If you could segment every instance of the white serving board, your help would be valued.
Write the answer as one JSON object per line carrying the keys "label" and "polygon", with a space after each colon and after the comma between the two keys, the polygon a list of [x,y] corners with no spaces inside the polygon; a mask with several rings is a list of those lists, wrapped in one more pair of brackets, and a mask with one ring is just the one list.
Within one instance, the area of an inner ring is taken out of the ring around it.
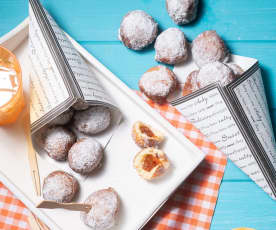
{"label": "white serving board", "polygon": [[[111,186],[118,192],[121,200],[121,207],[117,225],[113,230],[131,230],[140,229],[168,198],[172,193],[191,173],[205,157],[203,153],[163,118],[122,82],[91,55],[80,46],[72,40],[74,45],[90,64],[104,86],[115,100],[123,114],[123,120],[115,132],[105,151],[105,160],[101,169],[81,183],[80,193],[76,201],[82,201],[93,191]],[[0,180],[41,219],[52,229],[72,229],[85,230],[90,229],[80,221],[79,212],[71,212],[63,210],[39,210],[34,207],[42,198],[36,196],[31,178],[27,155],[27,144],[23,128],[22,116],[16,124],[0,128]],[[138,176],[132,165],[133,157],[139,150],[131,138],[131,126],[137,119],[150,124],[163,132],[166,136],[166,140],[162,148],[167,154],[172,166],[170,171],[163,177],[153,182],[147,182]],[[16,54],[23,69],[24,90],[27,98],[29,89],[28,81],[29,71],[27,38],[28,34],[28,20],[26,19],[22,24],[0,39],[0,44],[12,50]],[[38,159],[41,181],[50,172],[57,169],[53,164],[38,155]]]}

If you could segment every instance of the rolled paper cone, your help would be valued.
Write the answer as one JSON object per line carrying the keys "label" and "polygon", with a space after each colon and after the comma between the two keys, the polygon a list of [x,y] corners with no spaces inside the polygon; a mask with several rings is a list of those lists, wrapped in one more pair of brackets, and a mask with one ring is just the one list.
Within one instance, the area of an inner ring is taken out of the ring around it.
{"label": "rolled paper cone", "polygon": [[[266,97],[265,90],[262,78],[262,73],[257,60],[251,58],[235,55],[231,55],[231,61],[239,66],[245,72],[231,83],[223,87],[216,82],[196,91],[185,98],[176,98],[170,103],[180,111],[182,115],[192,123],[230,159],[273,199],[276,200],[276,143]],[[198,68],[195,63],[191,62],[184,65],[176,65],[173,70],[179,81],[184,86],[187,80],[186,76]]]}

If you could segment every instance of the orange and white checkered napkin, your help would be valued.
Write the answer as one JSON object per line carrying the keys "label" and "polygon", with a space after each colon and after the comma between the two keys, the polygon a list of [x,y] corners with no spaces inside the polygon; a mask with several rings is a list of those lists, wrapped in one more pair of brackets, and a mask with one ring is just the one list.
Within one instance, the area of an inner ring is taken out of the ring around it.
{"label": "orange and white checkered napkin", "polygon": [[22,202],[15,198],[13,194],[0,182],[0,229],[3,230],[25,230],[29,229],[29,227],[27,219],[30,212],[24,205]]}
{"label": "orange and white checkered napkin", "polygon": [[206,158],[181,186],[177,190],[168,201],[157,213],[144,229],[145,230],[187,230],[209,230],[216,203],[219,189],[227,161],[226,156],[218,150],[214,144],[208,141],[206,137],[181,115],[181,113],[172,106],[168,104],[158,105],[144,96],[140,94],[149,105],[156,110],[193,143],[198,146],[201,150],[207,154]]}
{"label": "orange and white checkered napkin", "polygon": [[[161,208],[153,218],[144,228],[144,230],[187,230],[209,230],[218,195],[219,188],[227,161],[225,155],[218,151],[215,145],[211,143],[189,122],[173,107],[167,104],[161,106],[154,103],[140,94],[143,98],[151,107],[155,109],[175,127],[203,151],[207,154],[206,158],[192,174],[176,191],[165,205]],[[11,230],[21,230],[28,229],[27,216],[30,212],[25,208],[23,204],[19,201],[0,183],[0,229]]]}

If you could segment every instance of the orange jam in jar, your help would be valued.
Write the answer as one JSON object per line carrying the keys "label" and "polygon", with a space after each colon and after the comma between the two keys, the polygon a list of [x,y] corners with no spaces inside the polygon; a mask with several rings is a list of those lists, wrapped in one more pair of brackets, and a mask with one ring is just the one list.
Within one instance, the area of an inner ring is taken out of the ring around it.
{"label": "orange jam in jar", "polygon": [[10,124],[16,121],[18,117],[24,106],[24,101],[22,81],[22,75],[20,65],[14,54],[5,48],[0,46],[0,125]]}

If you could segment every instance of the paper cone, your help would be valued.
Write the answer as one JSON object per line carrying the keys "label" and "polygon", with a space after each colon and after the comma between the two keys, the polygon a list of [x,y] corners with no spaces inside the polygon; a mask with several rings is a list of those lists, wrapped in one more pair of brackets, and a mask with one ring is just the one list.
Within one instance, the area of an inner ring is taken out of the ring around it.
{"label": "paper cone", "polygon": [[[259,186],[274,199],[276,199],[275,173],[276,163],[276,146],[270,117],[262,80],[261,72],[259,68],[257,60],[240,56],[232,55],[232,61],[241,66],[246,71],[241,77],[225,87],[223,87],[218,83],[213,84],[184,97],[178,97],[170,102],[222,151]],[[198,67],[191,61],[183,65],[175,66],[174,71],[182,84],[183,85],[189,73]]]}
{"label": "paper cone", "polygon": [[[36,151],[42,158],[44,157],[58,168],[61,168],[79,179],[87,178],[78,174],[71,169],[65,161],[56,161],[48,157],[42,145],[42,134],[47,127],[51,126],[51,121],[62,113],[78,103],[85,103],[89,105],[94,105],[107,106],[111,108],[110,110],[112,119],[108,129],[94,137],[103,147],[106,147],[121,119],[121,114],[115,103],[109,95],[101,85],[97,77],[82,57],[70,42],[66,35],[42,6],[38,0],[30,0],[29,9],[29,54],[33,72],[30,75],[31,96],[30,94],[30,119],[33,145]],[[91,136],[81,133],[72,126],[66,127],[71,129],[78,139],[87,137],[91,139]]]}
{"label": "paper cone", "polygon": [[67,37],[54,20],[42,6],[38,0],[30,0],[29,13],[29,19],[30,23],[29,28],[29,54],[33,67],[33,72],[31,75],[31,107],[30,111],[32,132],[39,130],[57,116],[66,110],[78,101],[85,102],[91,105],[105,105],[109,107],[116,107],[112,99],[100,84],[92,70],[88,66],[84,60],[73,46]]}

